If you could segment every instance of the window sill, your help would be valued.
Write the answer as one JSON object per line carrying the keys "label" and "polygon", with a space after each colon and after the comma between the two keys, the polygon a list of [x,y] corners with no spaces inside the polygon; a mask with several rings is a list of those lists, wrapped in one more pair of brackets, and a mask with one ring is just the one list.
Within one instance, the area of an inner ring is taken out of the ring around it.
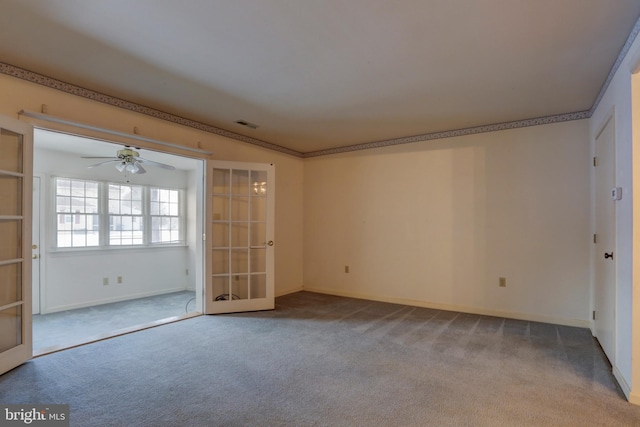
{"label": "window sill", "polygon": [[63,248],[53,248],[48,250],[47,253],[54,256],[62,256],[67,255],[71,256],[82,255],[91,255],[103,253],[130,253],[169,250],[179,248],[186,248],[190,246],[184,243],[178,244],[169,244],[147,245],[118,246],[102,247],[85,247]]}

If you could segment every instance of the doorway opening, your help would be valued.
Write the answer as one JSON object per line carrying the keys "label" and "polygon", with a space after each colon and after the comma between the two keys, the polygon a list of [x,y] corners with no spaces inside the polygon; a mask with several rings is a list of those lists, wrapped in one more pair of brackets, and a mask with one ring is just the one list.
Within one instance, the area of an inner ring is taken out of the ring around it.
{"label": "doorway opening", "polygon": [[203,247],[196,237],[200,235],[203,213],[203,196],[204,160],[133,147],[114,142],[40,129],[34,129],[34,211],[32,256],[33,260],[33,355],[38,355],[202,314],[203,278]]}

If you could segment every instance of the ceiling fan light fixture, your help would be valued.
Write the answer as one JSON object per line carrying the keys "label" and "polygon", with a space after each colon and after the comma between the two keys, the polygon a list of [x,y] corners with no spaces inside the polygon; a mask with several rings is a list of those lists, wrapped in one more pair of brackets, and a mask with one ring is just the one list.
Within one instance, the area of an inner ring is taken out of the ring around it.
{"label": "ceiling fan light fixture", "polygon": [[117,155],[113,158],[105,157],[84,157],[82,158],[99,159],[110,159],[103,162],[88,166],[88,169],[106,164],[114,164],[115,168],[120,172],[124,172],[125,174],[145,174],[146,170],[142,163],[167,170],[173,170],[177,169],[173,166],[153,161],[139,157],[138,151],[133,150],[127,147],[127,148],[117,151]]}
{"label": "ceiling fan light fixture", "polygon": [[134,174],[138,172],[139,171],[139,167],[138,166],[135,162],[131,162],[126,164],[125,169],[128,172]]}

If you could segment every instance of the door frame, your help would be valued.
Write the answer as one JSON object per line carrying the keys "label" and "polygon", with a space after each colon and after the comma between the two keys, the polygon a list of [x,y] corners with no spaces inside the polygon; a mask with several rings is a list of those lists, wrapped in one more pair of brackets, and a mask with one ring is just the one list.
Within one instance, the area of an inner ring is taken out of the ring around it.
{"label": "door frame", "polygon": [[[37,279],[32,273],[32,302],[33,300],[32,314],[39,314],[43,305],[42,284],[44,267],[42,263],[46,262],[43,256],[47,251],[42,251],[42,243],[43,241],[41,233],[43,229],[42,216],[42,211],[44,206],[41,186],[44,178],[40,175],[33,175],[33,188],[34,190],[32,202],[32,224],[37,224],[38,232],[36,236],[35,230],[32,229],[32,243],[38,246],[32,249],[32,256],[37,255],[37,264],[38,272]],[[32,272],[35,267],[32,261]],[[36,192],[37,185],[37,194]]]}
{"label": "door frame", "polygon": [[[206,182],[205,169],[208,156],[203,154],[195,153],[187,154],[169,143],[161,144],[157,146],[150,142],[135,139],[135,134],[128,138],[123,134],[121,135],[107,129],[101,129],[69,122],[59,123],[52,118],[51,122],[42,123],[42,120],[35,119],[29,116],[23,116],[22,121],[31,124],[34,129],[40,129],[57,133],[74,135],[89,140],[96,140],[105,142],[116,146],[129,145],[170,155],[188,158],[197,161],[195,172],[195,182],[191,183],[195,192],[196,216],[194,221],[195,229],[193,237],[196,252],[195,261],[195,276],[196,298],[194,310],[199,314],[204,313],[203,300],[203,294],[205,290],[204,275],[205,255],[200,236],[202,236],[206,212],[204,208],[204,194]],[[44,213],[40,222],[41,232],[41,239],[47,248],[52,238],[50,231],[50,223],[47,213],[51,203],[48,197],[41,195],[41,209]],[[41,294],[41,313],[47,314],[46,291],[46,277],[41,278]],[[42,250],[41,264],[44,259],[46,263],[46,250]],[[45,185],[52,185],[48,181]]]}

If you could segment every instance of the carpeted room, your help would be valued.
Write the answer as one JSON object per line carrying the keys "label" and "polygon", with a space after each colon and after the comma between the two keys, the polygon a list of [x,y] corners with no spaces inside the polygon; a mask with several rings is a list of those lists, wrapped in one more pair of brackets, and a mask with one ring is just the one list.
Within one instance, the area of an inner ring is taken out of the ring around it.
{"label": "carpeted room", "polygon": [[[119,411],[143,425],[207,424],[405,424],[634,424],[638,418],[640,379],[635,361],[640,353],[638,255],[636,170],[640,161],[632,147],[640,143],[640,87],[636,73],[640,63],[640,5],[634,0],[620,0],[615,7],[601,3],[537,1],[519,5],[492,0],[456,9],[452,3],[376,2],[289,4],[265,0],[257,14],[245,13],[240,2],[205,7],[207,14],[169,3],[153,6],[159,18],[150,22],[145,7],[84,2],[82,12],[69,1],[43,4],[34,0],[4,1],[0,23],[0,120],[7,117],[23,125],[83,134],[106,129],[125,134],[205,151],[202,161],[254,162],[275,167],[276,210],[272,268],[276,310],[202,317],[31,360],[0,378],[0,401],[27,402],[42,399],[69,402],[79,424],[109,425],[109,413]],[[615,165],[605,199],[615,206],[614,249],[593,245],[607,241],[597,229],[594,160],[599,136],[613,134]],[[611,262],[613,281],[599,281],[599,264]],[[221,37],[201,38],[189,32],[209,28]],[[58,119],[57,123],[17,113],[24,110]],[[8,261],[28,265],[29,251]],[[22,305],[27,319],[29,303],[14,301],[9,309]],[[304,111],[317,103],[323,108],[305,117]],[[183,32],[164,31],[184,22]],[[10,214],[1,221],[28,221]],[[21,174],[0,168],[1,176]],[[610,200],[611,187],[622,199]],[[199,297],[217,296],[206,289]]]}
{"label": "carpeted room", "polygon": [[627,404],[617,386],[605,357],[587,329],[429,309],[303,292],[278,297],[275,311],[198,317],[35,359],[0,377],[0,399],[3,403],[38,402],[69,402],[72,425],[85,426],[237,426],[320,425],[343,426],[365,425],[440,426],[478,425],[505,426],[534,426],[639,425],[640,407]]}

